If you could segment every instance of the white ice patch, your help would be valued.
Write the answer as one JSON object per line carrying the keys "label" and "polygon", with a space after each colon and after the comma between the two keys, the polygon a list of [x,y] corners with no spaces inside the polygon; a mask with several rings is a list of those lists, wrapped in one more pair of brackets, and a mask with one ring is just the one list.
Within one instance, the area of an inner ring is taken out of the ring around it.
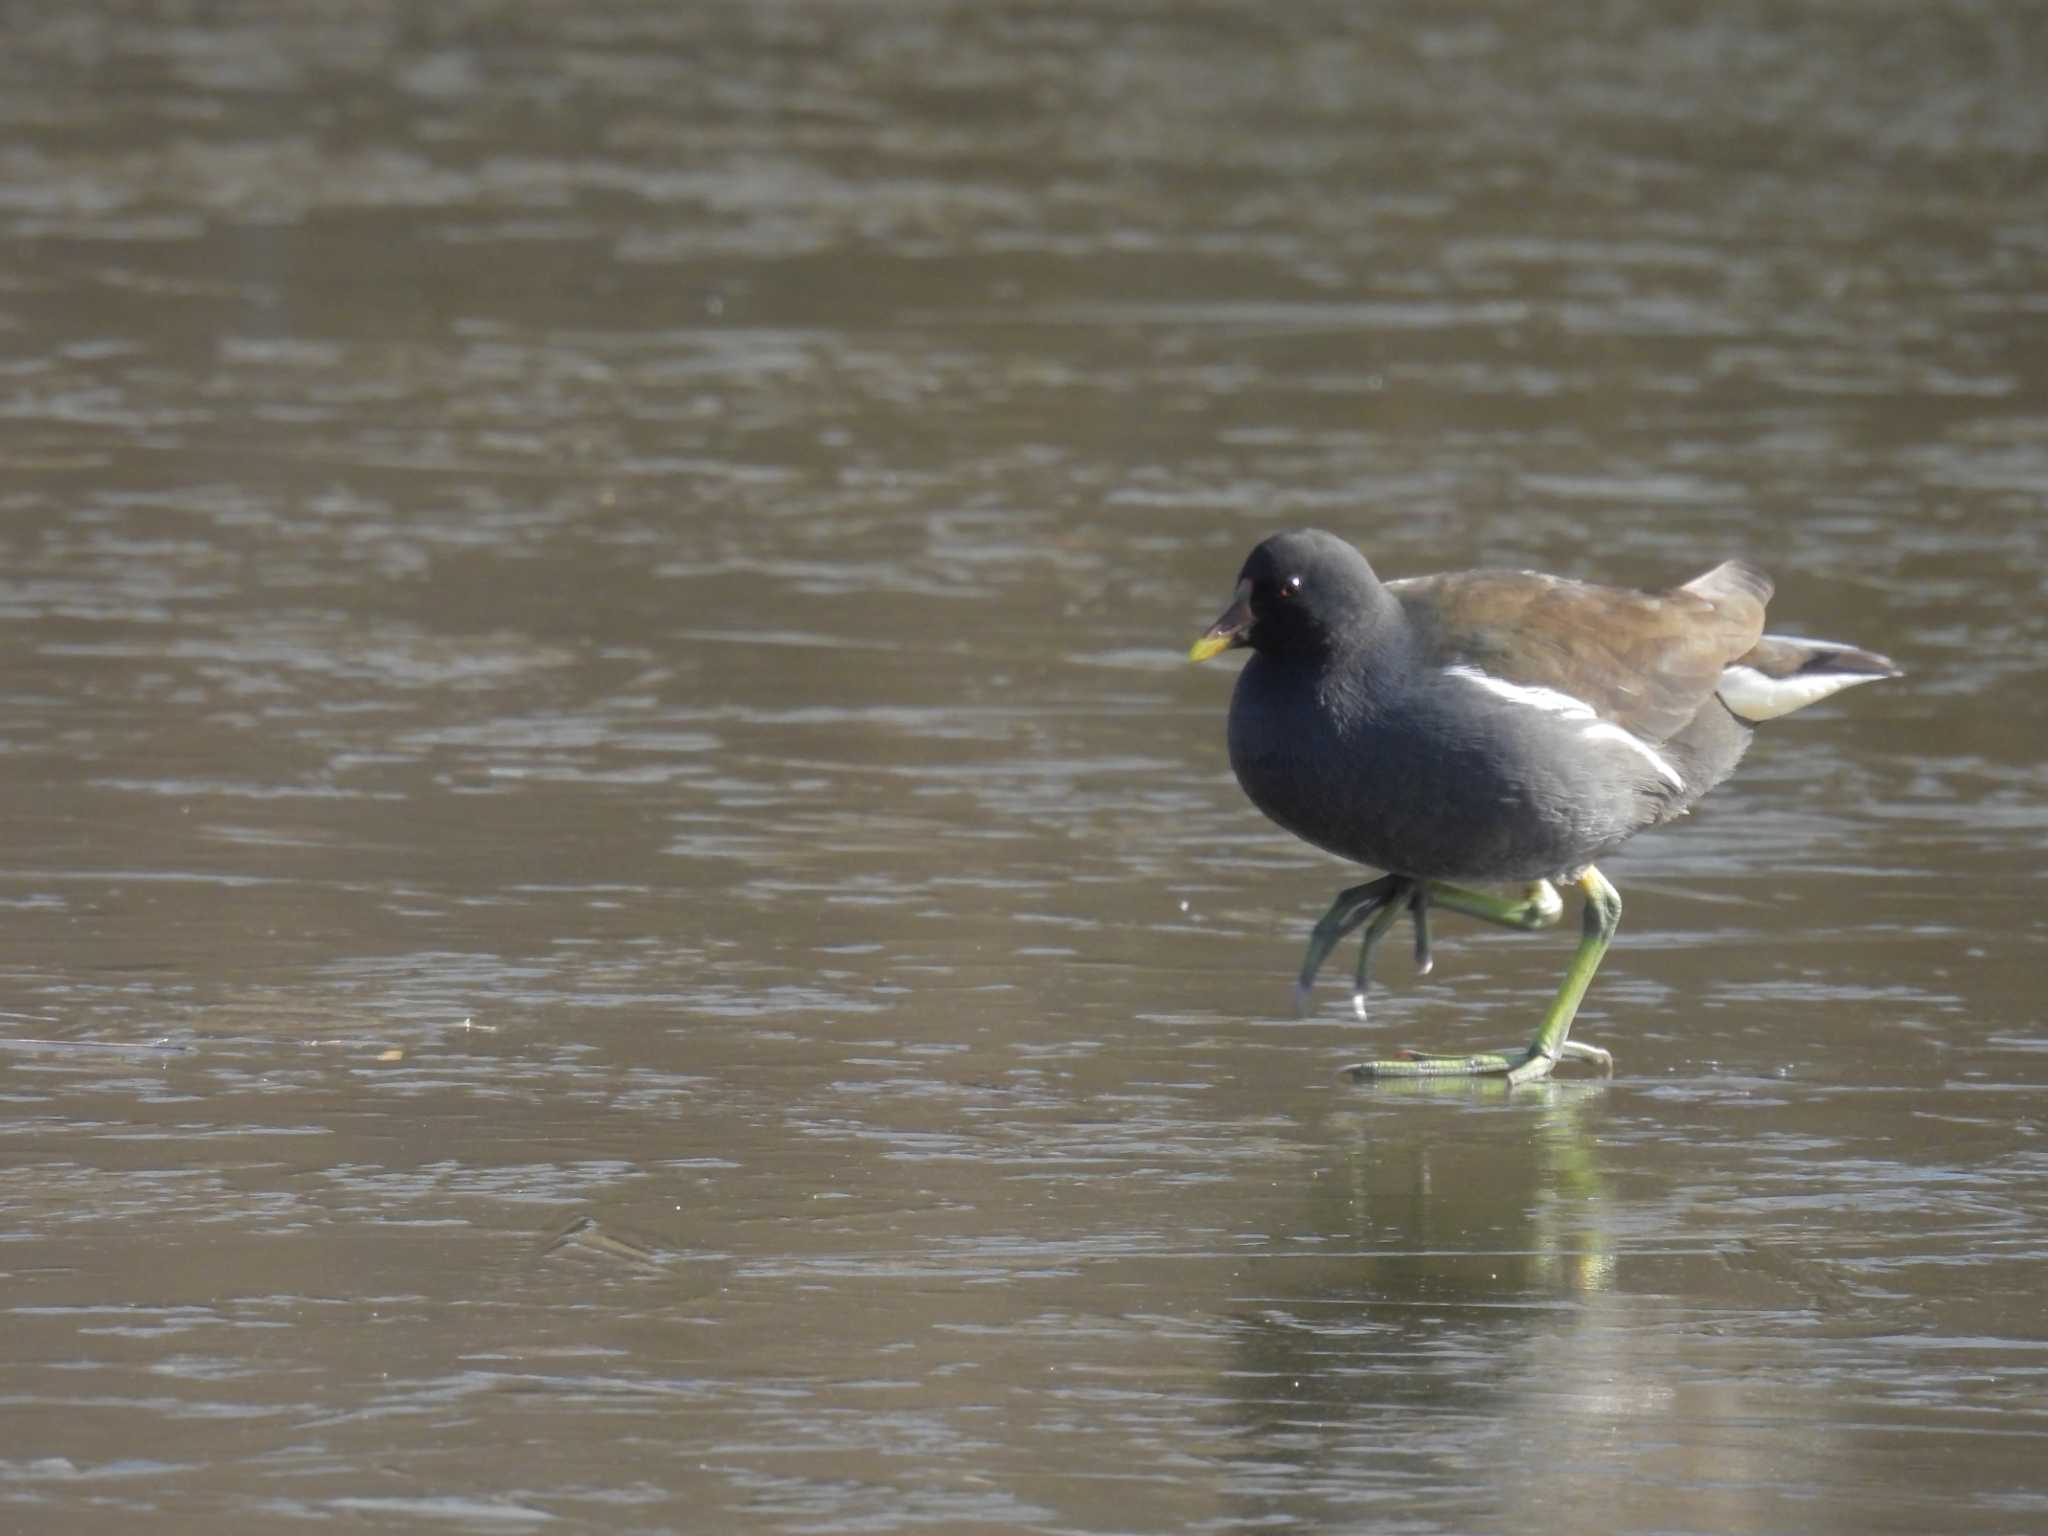
{"label": "white ice patch", "polygon": [[1561,719],[1588,721],[1579,734],[1590,741],[1613,741],[1640,755],[1668,784],[1683,791],[1685,782],[1676,769],[1650,746],[1619,725],[1601,720],[1592,706],[1571,695],[1552,689],[1513,683],[1492,676],[1475,667],[1461,665],[1445,668],[1445,674],[1469,681],[1507,701],[1548,712]]}
{"label": "white ice patch", "polygon": [[1753,722],[1765,721],[1795,711],[1850,685],[1876,680],[1879,674],[1842,672],[1803,673],[1784,678],[1773,678],[1750,666],[1735,663],[1725,668],[1716,689],[1721,699],[1734,714]]}

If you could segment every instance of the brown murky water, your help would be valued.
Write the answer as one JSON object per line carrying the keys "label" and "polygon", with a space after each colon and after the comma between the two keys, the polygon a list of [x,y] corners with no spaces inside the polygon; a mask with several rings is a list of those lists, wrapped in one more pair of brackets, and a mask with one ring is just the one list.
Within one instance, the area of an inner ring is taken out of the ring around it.
{"label": "brown murky water", "polygon": [[[2036,16],[1972,4],[1442,12],[1434,6],[659,5],[20,8],[0,60],[0,620],[5,857],[0,863],[0,1525],[10,1530],[376,1529],[837,1532],[2013,1532],[2048,1529],[2048,1032],[2041,1027],[2048,805],[2048,41]],[[1441,924],[1437,975],[1393,982],[1366,1029],[1332,986],[1306,1020],[1286,1012],[1298,947],[1345,871],[1264,824],[1231,783],[1220,743],[1228,677],[1179,660],[1257,535],[1309,521],[1355,536],[1390,575],[1487,561],[1656,585],[1743,553],[1779,577],[1778,625],[1891,650],[1913,674],[1769,728],[1734,785],[1610,865],[1630,907],[1579,1031],[1617,1049],[1620,1075],[1517,1092],[1358,1090],[1333,1070],[1367,1050],[1522,1039],[1571,942]]]}

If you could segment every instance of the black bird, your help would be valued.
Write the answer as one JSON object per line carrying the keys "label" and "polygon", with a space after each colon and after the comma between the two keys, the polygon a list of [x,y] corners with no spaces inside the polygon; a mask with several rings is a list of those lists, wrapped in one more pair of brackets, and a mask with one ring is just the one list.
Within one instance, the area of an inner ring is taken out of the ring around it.
{"label": "black bird", "polygon": [[[1382,582],[1356,548],[1326,531],[1304,530],[1266,538],[1244,563],[1231,605],[1189,651],[1196,662],[1241,645],[1255,651],[1236,682],[1227,729],[1231,765],[1246,794],[1275,822],[1314,845],[1387,874],[1341,892],[1314,930],[1299,977],[1298,1002],[1331,950],[1348,932],[1365,927],[1353,996],[1361,1018],[1373,948],[1405,911],[1414,917],[1418,963],[1429,969],[1428,911],[1433,905],[1515,928],[1544,927],[1563,911],[1553,880],[1576,884],[1584,895],[1583,936],[1556,996],[1527,1048],[1465,1056],[1408,1055],[1352,1068],[1361,1078],[1504,1074],[1511,1084],[1547,1077],[1560,1058],[1611,1064],[1609,1052],[1567,1038],[1577,1008],[1620,919],[1620,896],[1594,865],[1640,830],[1676,818],[1730,774],[1750,743],[1751,726],[1854,684],[1900,674],[1886,657],[1845,645],[1762,634],[1771,581],[1753,565],[1729,560],[1672,591],[1654,595],[1524,571],[1476,570]],[[1520,900],[1465,889],[1462,882],[1529,883]]]}

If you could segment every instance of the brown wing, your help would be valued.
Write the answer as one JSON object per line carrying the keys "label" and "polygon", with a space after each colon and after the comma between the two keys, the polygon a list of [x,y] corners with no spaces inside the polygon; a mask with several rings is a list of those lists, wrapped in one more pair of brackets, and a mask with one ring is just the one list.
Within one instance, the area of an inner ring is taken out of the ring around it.
{"label": "brown wing", "polygon": [[1424,664],[1472,666],[1504,681],[1566,693],[1647,741],[1661,742],[1685,725],[1716,690],[1724,667],[1757,644],[1772,585],[1756,567],[1731,560],[1670,592],[1655,594],[1587,584],[1531,572],[1473,571],[1389,582],[1423,645]]}

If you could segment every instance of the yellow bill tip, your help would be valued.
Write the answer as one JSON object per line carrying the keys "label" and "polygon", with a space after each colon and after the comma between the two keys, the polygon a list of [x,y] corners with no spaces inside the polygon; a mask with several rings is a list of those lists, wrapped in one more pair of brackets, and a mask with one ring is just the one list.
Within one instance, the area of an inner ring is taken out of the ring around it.
{"label": "yellow bill tip", "polygon": [[1200,638],[1189,648],[1188,657],[1190,661],[1198,663],[1208,660],[1231,646],[1233,639],[1232,635],[1211,633]]}

